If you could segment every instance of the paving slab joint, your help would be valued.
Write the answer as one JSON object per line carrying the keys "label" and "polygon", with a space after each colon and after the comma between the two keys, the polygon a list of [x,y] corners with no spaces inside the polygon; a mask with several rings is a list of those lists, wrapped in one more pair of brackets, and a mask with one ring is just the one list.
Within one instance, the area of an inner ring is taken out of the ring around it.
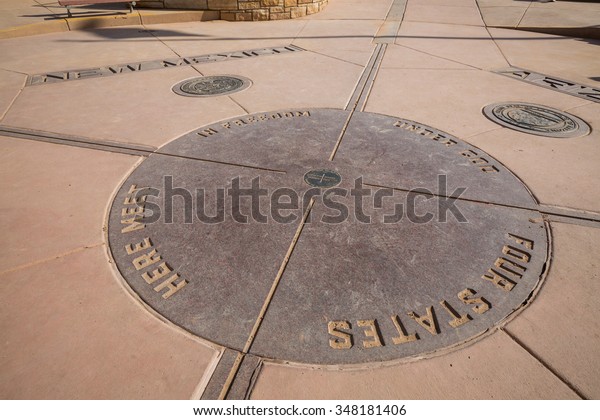
{"label": "paving slab joint", "polygon": [[579,388],[561,374],[548,363],[542,359],[539,355],[526,345],[517,337],[508,331],[504,328],[502,328],[501,331],[514,342],[524,350],[547,370],[567,387],[582,400],[589,400],[590,398],[585,395]]}

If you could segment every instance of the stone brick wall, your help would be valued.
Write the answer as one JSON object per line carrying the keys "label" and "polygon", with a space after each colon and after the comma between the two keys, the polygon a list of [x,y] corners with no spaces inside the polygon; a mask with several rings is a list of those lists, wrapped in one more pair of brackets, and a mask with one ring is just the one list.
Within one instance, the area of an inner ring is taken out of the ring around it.
{"label": "stone brick wall", "polygon": [[275,20],[296,18],[319,12],[327,4],[328,0],[147,0],[149,1],[140,0],[137,5],[144,7],[175,9],[208,10],[220,12],[221,19],[232,21],[248,21]]}

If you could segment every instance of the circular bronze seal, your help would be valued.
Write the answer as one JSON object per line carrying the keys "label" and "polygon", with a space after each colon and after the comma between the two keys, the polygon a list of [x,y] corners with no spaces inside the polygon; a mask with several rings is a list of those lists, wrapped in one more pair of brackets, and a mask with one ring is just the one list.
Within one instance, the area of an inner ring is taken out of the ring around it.
{"label": "circular bronze seal", "polygon": [[183,96],[200,97],[207,97],[223,95],[234,93],[248,88],[252,83],[249,79],[239,76],[217,75],[219,76],[210,76],[198,77],[183,81],[175,85],[172,89],[175,93]]}
{"label": "circular bronze seal", "polygon": [[563,138],[570,138],[583,136],[589,134],[590,128],[586,122],[577,117],[559,110],[540,105],[516,102],[507,102],[488,105],[483,110],[484,115],[489,119],[505,127],[530,134],[552,137]]}

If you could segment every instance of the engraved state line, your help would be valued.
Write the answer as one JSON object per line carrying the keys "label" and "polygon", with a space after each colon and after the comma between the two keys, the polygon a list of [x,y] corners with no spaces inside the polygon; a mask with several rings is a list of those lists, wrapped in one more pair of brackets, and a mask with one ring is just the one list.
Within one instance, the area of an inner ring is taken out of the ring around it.
{"label": "engraved state line", "polygon": [[277,173],[286,173],[284,170],[241,164],[233,162],[214,160],[163,152],[152,146],[136,144],[121,143],[114,141],[97,139],[64,134],[24,128],[6,126],[0,125],[0,136],[12,138],[19,138],[74,147],[92,149],[107,152],[147,157],[154,155],[218,164]]}
{"label": "engraved state line", "polygon": [[145,71],[207,63],[239,59],[251,58],[268,55],[275,55],[288,53],[305,51],[303,48],[292,45],[278,47],[254,49],[234,52],[208,54],[191,57],[183,57],[171,58],[160,60],[136,62],[84,69],[66,70],[32,75],[28,76],[25,86],[31,86],[35,85],[110,76],[135,72]]}
{"label": "engraved state line", "polygon": [[543,215],[561,217],[567,219],[579,220],[596,223],[600,223],[600,214],[585,210],[574,209],[556,208],[539,203],[534,206],[514,205],[510,204],[480,200],[450,195],[439,194],[423,189],[413,189],[394,187],[390,187],[385,185],[363,182],[363,185],[368,187],[394,190],[410,194],[410,193],[434,197],[455,199],[457,201],[496,206],[518,210],[538,212]]}

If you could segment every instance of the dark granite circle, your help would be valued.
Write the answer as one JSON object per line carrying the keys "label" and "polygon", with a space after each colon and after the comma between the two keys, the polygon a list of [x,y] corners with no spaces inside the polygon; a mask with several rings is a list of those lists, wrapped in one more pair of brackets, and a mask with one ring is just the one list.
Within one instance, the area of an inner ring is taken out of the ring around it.
{"label": "dark granite circle", "polygon": [[[454,136],[412,121],[371,113],[355,113],[347,125],[349,111],[326,109],[303,109],[253,114],[216,123],[193,131],[168,144],[142,162],[125,181],[116,194],[109,215],[108,231],[109,247],[119,272],[139,297],[162,316],[197,336],[236,350],[243,350],[259,317],[265,315],[248,352],[262,357],[303,363],[332,365],[387,361],[429,353],[466,342],[494,328],[527,302],[540,281],[547,264],[548,233],[540,213],[531,209],[537,204],[521,181],[491,156]],[[308,173],[323,180],[333,172],[341,178],[334,188],[314,188],[304,180]],[[260,311],[276,278],[280,281],[265,314]],[[298,226],[312,197],[315,202],[301,232]],[[343,130],[345,134],[333,161],[328,160]],[[288,261],[287,250],[296,238],[296,244]]]}
{"label": "dark granite circle", "polygon": [[489,119],[505,127],[530,134],[561,138],[571,138],[583,136],[589,134],[590,128],[586,122],[579,118],[565,112],[541,105],[518,102],[506,102],[488,105],[483,110],[484,115]]}
{"label": "dark granite circle", "polygon": [[342,180],[341,175],[336,172],[331,170],[321,169],[313,170],[307,172],[304,176],[304,181],[309,185],[313,187],[320,187],[327,188],[335,186],[339,184]]}
{"label": "dark granite circle", "polygon": [[189,79],[176,84],[172,89],[174,93],[184,96],[199,97],[219,96],[238,92],[247,88],[251,85],[251,81],[245,77],[239,76],[217,75],[215,76],[206,76]]}

